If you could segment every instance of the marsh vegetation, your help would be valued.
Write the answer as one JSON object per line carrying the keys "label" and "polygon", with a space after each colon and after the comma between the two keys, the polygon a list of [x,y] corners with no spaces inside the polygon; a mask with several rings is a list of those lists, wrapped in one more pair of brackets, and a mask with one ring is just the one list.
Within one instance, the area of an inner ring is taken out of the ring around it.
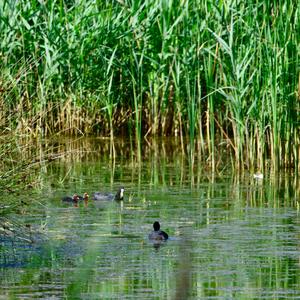
{"label": "marsh vegetation", "polygon": [[218,157],[218,147],[225,144],[234,161],[235,167],[263,169],[267,165],[299,169],[299,92],[300,88],[299,61],[299,8],[294,1],[227,1],[193,0],[177,1],[149,0],[95,1],[23,1],[3,0],[0,5],[0,58],[1,62],[0,89],[0,125],[2,131],[11,131],[36,137],[50,136],[56,133],[71,135],[83,134],[130,137],[136,144],[139,152],[144,137],[165,136],[177,136],[184,148],[188,144],[190,154],[200,152],[208,158],[212,169],[216,168]]}
{"label": "marsh vegetation", "polygon": [[[2,193],[0,203],[0,298],[15,299],[50,297],[67,299],[132,298],[145,299],[220,298],[269,299],[300,297],[299,224],[300,118],[299,5],[294,0],[290,1],[135,0],[18,1],[4,0],[0,2],[0,188]],[[100,190],[112,191],[121,185],[127,187],[124,202],[73,206],[61,202],[61,196]],[[154,220],[159,220],[171,238],[166,246],[155,248],[146,239]],[[263,179],[252,178],[255,171],[263,172]]]}

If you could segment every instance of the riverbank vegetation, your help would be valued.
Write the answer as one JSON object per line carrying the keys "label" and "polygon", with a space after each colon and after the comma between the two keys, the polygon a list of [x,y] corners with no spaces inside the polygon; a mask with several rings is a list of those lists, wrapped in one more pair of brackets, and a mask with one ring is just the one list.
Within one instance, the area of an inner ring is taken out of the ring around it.
{"label": "riverbank vegetation", "polygon": [[217,159],[217,150],[220,144],[226,144],[228,152],[232,152],[237,168],[262,168],[268,163],[275,167],[299,168],[300,77],[299,72],[299,9],[294,1],[225,1],[198,0],[168,1],[128,0],[26,1],[5,0],[0,3],[0,69],[0,126],[3,132],[11,131],[21,134],[45,137],[57,132],[70,135],[86,134],[114,136],[128,136],[136,141],[139,148],[144,137],[159,136],[176,136],[183,146],[188,145],[189,152],[205,154],[214,169]]}

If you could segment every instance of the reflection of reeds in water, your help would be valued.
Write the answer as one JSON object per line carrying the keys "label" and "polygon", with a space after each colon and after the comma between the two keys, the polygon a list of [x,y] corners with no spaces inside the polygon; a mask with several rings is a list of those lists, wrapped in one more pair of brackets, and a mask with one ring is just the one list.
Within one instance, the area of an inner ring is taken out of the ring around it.
{"label": "reflection of reeds in water", "polygon": [[179,250],[178,261],[177,267],[175,272],[176,276],[176,287],[174,299],[176,300],[189,299],[189,296],[191,296],[191,292],[192,286],[191,287],[192,279],[192,249],[191,247],[192,243],[184,238],[180,241],[180,246]]}
{"label": "reflection of reeds in water", "polygon": [[[245,172],[235,172],[227,153],[220,148],[218,162],[215,173],[211,171],[210,164],[198,151],[193,151],[193,160],[190,159],[189,150],[182,147],[180,139],[162,139],[150,140],[142,145],[141,158],[136,153],[136,148],[123,138],[114,142],[114,148],[115,156],[111,156],[111,139],[81,138],[69,140],[68,138],[54,138],[42,141],[29,139],[13,139],[7,136],[0,145],[1,186],[9,191],[10,188],[14,189],[19,183],[36,184],[44,187],[61,184],[75,180],[84,184],[84,178],[92,177],[94,181],[113,187],[115,182],[121,183],[130,181],[137,191],[145,183],[155,188],[189,187],[193,189],[200,189],[207,184],[208,193],[207,198],[213,198],[216,191],[215,185],[224,182],[229,182],[233,187],[243,184],[248,185],[246,190],[232,188],[230,197],[241,199],[247,199],[250,205],[255,205],[259,199],[266,201],[270,204],[281,193],[294,207],[299,199],[298,174],[275,173],[272,169],[264,169],[264,178],[260,180],[253,179],[253,173]],[[233,193],[243,193],[247,191],[247,197],[242,197]],[[289,193],[294,196],[288,198]],[[280,204],[275,202],[273,204],[278,206]],[[127,174],[131,174],[129,179]]]}
{"label": "reflection of reeds in water", "polygon": [[136,177],[138,178],[137,183],[139,183],[139,179],[146,176],[150,184],[154,186],[166,186],[187,185],[195,188],[199,187],[204,183],[209,183],[212,187],[214,183],[226,180],[230,177],[232,185],[239,185],[246,182],[249,184],[250,195],[260,189],[260,185],[277,187],[290,186],[296,187],[298,178],[296,175],[289,176],[285,173],[280,173],[276,175],[272,175],[272,169],[266,169],[266,175],[263,181],[258,181],[253,178],[252,174],[248,172],[240,173],[232,172],[232,167],[226,153],[220,150],[219,161],[218,166],[219,172],[211,173],[209,163],[197,152],[194,153],[194,157],[192,162],[186,154],[189,150],[183,151],[179,140],[174,139],[154,140],[150,143],[144,143],[142,154],[142,161],[139,160],[137,155],[132,155],[132,149],[125,140],[120,140],[115,143],[116,161],[112,160],[109,155],[110,149],[110,139],[79,139],[74,141],[66,142],[54,149],[53,156],[57,150],[60,153],[68,153],[63,158],[65,164],[84,161],[96,161],[106,166],[107,170],[111,170],[112,177],[116,164],[122,165],[122,168],[129,168],[132,173],[133,184]]}

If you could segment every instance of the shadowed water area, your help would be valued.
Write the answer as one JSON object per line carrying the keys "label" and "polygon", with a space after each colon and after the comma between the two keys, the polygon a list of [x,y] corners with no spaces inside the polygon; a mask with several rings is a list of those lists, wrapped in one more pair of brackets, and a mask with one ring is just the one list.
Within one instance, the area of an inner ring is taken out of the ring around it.
{"label": "shadowed water area", "polygon": [[[220,157],[220,164],[224,165],[222,171],[212,173],[203,160],[195,154],[194,159],[170,142],[153,142],[143,145],[141,158],[135,155],[129,143],[119,142],[112,147],[107,140],[91,139],[87,140],[50,142],[40,147],[41,156],[45,149],[52,148],[54,161],[44,166],[38,175],[41,182],[41,192],[25,191],[21,194],[7,197],[15,197],[19,206],[8,214],[1,213],[0,217],[4,227],[0,231],[0,299],[300,299],[300,252],[299,181],[293,174],[281,173],[265,173],[263,179],[256,180],[250,172],[240,174],[230,169],[226,157]],[[109,201],[95,201],[91,200],[93,191],[114,192],[121,186],[125,186],[125,197],[123,202]],[[161,229],[169,234],[169,240],[158,245],[147,241],[155,220],[161,222]],[[72,196],[75,192],[81,195],[85,192],[89,192],[90,200],[86,203],[81,200],[78,204],[61,202],[61,198],[66,195]],[[1,209],[4,210],[5,199],[1,199]]]}

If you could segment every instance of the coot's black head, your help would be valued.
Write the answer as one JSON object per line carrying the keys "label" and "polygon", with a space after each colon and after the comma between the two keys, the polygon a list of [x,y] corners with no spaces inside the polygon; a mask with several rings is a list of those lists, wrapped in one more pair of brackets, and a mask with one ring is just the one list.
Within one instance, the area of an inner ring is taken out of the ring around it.
{"label": "coot's black head", "polygon": [[159,231],[160,230],[160,226],[159,222],[155,221],[153,224],[154,231]]}

